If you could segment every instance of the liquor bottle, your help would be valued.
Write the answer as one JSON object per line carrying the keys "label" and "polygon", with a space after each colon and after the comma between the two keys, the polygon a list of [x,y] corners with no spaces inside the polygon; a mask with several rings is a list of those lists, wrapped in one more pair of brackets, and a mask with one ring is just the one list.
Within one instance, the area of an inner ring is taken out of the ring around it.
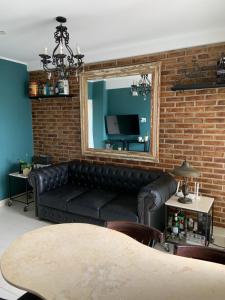
{"label": "liquor bottle", "polygon": [[196,233],[198,232],[198,222],[196,221],[195,220],[193,228],[193,232]]}
{"label": "liquor bottle", "polygon": [[193,231],[194,223],[193,219],[190,217],[189,216],[187,227],[188,227],[188,231]]}
{"label": "liquor bottle", "polygon": [[179,226],[178,213],[176,213],[178,212],[174,213],[174,217],[172,229],[172,232],[174,235],[178,235],[179,233]]}
{"label": "liquor bottle", "polygon": [[181,232],[185,230],[185,213],[184,215],[183,211],[180,211],[178,215],[179,225],[179,229]]}

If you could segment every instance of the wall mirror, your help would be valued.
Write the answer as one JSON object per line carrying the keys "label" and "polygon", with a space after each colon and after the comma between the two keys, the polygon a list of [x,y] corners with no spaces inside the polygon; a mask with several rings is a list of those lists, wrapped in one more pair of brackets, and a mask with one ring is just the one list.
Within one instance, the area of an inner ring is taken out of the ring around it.
{"label": "wall mirror", "polygon": [[160,63],[145,64],[123,67],[90,71],[83,72],[80,76],[81,90],[80,105],[81,103],[81,139],[82,155],[88,155],[102,157],[119,158],[133,160],[158,161],[159,153],[159,112],[160,102],[159,98],[160,80]]}

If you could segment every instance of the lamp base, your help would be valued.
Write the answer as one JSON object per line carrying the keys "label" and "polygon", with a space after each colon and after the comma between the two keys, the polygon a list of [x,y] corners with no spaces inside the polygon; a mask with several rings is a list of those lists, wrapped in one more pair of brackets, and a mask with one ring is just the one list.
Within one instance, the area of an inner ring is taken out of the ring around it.
{"label": "lamp base", "polygon": [[180,197],[178,200],[178,202],[185,204],[189,204],[192,203],[192,199],[191,199],[187,197]]}

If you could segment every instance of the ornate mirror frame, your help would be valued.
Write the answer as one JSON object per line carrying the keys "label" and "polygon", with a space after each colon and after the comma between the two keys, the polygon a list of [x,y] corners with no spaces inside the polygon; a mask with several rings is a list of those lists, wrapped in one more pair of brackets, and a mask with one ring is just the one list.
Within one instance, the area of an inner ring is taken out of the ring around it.
{"label": "ornate mirror frame", "polygon": [[[133,160],[159,162],[159,129],[160,107],[160,86],[161,62],[153,62],[155,63],[142,64],[123,67],[119,67],[106,69],[87,71],[80,74],[80,95],[81,129],[81,143],[82,155],[87,156],[103,157]],[[151,134],[150,138],[151,140],[150,144],[151,146],[149,152],[122,151],[118,151],[109,149],[96,149],[88,147],[88,80],[97,80],[115,77],[119,77],[135,75],[140,75],[142,74],[152,74],[151,103],[151,119],[150,117]]]}

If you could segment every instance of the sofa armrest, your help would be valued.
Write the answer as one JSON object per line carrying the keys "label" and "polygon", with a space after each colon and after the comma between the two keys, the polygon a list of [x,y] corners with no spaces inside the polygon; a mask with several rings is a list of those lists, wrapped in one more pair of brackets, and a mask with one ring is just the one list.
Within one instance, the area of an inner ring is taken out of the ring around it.
{"label": "sofa armrest", "polygon": [[47,167],[35,169],[30,172],[28,179],[30,184],[38,195],[40,195],[44,193],[55,189],[68,183],[69,176],[68,173],[68,164],[66,163],[63,163],[59,164]]}
{"label": "sofa armrest", "polygon": [[177,185],[177,183],[174,178],[170,175],[166,173],[162,174],[159,178],[147,185],[141,188],[141,189],[138,195],[138,212],[139,218],[141,223],[146,224],[148,223],[148,212],[151,211],[155,211],[159,209],[176,191]]}

